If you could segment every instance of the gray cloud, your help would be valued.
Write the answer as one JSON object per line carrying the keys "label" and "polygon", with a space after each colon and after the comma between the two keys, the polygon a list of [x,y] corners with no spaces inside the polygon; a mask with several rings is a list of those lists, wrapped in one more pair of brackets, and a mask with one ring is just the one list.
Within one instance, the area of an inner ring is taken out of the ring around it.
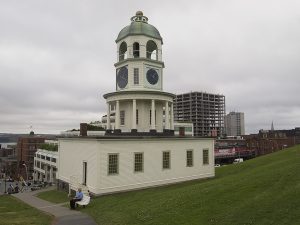
{"label": "gray cloud", "polygon": [[0,6],[0,132],[28,132],[31,124],[37,133],[58,133],[63,130],[78,127],[80,122],[86,121],[99,120],[107,109],[102,94],[115,90],[115,73],[113,65],[116,61],[116,46],[114,41],[119,31],[130,22],[130,18],[138,10],[143,10],[145,15],[149,17],[149,22],[158,28],[164,40],[163,57],[166,67],[164,73],[164,89],[169,92],[178,93],[193,91],[204,91],[226,95],[226,111],[235,110],[245,112],[247,133],[256,132],[260,129],[269,129],[273,119],[276,128],[289,129],[300,125],[300,101],[298,97],[300,78],[300,29],[300,4],[297,0],[278,1],[263,0],[241,1],[234,0],[224,1],[155,1],[148,2],[128,1],[105,2],[101,1],[41,1],[33,0],[24,2],[16,1],[1,1]]}

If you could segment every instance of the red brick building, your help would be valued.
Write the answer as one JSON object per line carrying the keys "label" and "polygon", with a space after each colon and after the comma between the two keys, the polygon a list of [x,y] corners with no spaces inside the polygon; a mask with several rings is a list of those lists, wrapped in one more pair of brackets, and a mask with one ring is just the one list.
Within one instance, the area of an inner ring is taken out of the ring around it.
{"label": "red brick building", "polygon": [[[35,153],[41,144],[45,143],[45,138],[40,136],[34,135],[33,131],[30,134],[19,138],[17,144],[17,152],[18,168],[19,174],[25,178],[27,177],[26,170],[26,168],[27,167],[28,177],[31,177],[34,171],[34,157]],[[26,166],[26,167],[25,168],[24,163]]]}
{"label": "red brick building", "polygon": [[286,130],[260,130],[258,134],[255,134],[245,135],[242,137],[246,140],[248,148],[255,150],[257,155],[262,155],[271,153],[280,150],[284,148],[293,146],[297,144],[300,144],[300,128],[294,128],[296,129]]}

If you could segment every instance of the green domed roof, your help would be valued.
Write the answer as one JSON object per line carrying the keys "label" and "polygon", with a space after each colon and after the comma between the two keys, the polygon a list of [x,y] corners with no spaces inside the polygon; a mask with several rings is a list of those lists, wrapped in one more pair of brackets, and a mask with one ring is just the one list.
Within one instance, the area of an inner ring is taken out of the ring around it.
{"label": "green domed roof", "polygon": [[138,11],[135,16],[131,18],[132,23],[128,26],[127,26],[120,31],[116,40],[116,42],[128,36],[133,35],[143,35],[162,40],[162,38],[160,35],[159,31],[153,26],[147,23],[148,19],[148,18],[142,15],[144,14],[140,11]]}

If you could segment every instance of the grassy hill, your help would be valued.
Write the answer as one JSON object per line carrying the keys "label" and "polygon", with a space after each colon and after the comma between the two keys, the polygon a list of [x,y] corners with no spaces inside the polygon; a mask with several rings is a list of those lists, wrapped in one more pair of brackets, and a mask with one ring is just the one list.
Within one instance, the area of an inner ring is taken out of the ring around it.
{"label": "grassy hill", "polygon": [[88,207],[82,210],[94,217],[98,224],[105,225],[112,224],[116,225],[121,224],[136,225],[134,224],[169,225],[190,225],[194,224],[201,225],[248,225],[252,224],[259,225],[285,225],[300,224],[300,145],[292,148],[244,162],[244,163],[216,168],[216,178],[207,180],[201,180],[178,184],[169,186],[107,196],[94,199]]}
{"label": "grassy hill", "polygon": [[52,224],[54,217],[53,217],[34,208],[28,205],[14,197],[10,195],[0,195],[0,225],[48,225]]}

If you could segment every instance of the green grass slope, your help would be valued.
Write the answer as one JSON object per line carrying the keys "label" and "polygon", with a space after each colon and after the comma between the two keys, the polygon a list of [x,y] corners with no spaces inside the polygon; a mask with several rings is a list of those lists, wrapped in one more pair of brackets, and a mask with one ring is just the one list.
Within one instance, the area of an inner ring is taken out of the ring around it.
{"label": "green grass slope", "polygon": [[53,217],[42,212],[26,204],[14,197],[9,195],[4,195],[0,196],[0,225],[48,225],[52,224],[52,222],[54,218]]}
{"label": "green grass slope", "polygon": [[70,200],[65,191],[49,190],[51,191],[41,192],[36,195],[36,196],[44,200],[54,203],[60,203],[69,202],[69,200]]}
{"label": "green grass slope", "polygon": [[98,224],[104,225],[108,225],[112,224],[117,225],[125,224],[132,225],[138,224],[165,225],[183,225],[185,224],[190,225],[194,224],[201,225],[248,225],[252,224],[259,225],[266,225],[270,224],[287,225],[300,224],[300,145],[292,148],[258,158],[239,164],[221,167],[216,169],[216,178],[207,180],[200,180],[163,187],[106,196],[93,199],[90,205],[82,210],[94,217]]}

